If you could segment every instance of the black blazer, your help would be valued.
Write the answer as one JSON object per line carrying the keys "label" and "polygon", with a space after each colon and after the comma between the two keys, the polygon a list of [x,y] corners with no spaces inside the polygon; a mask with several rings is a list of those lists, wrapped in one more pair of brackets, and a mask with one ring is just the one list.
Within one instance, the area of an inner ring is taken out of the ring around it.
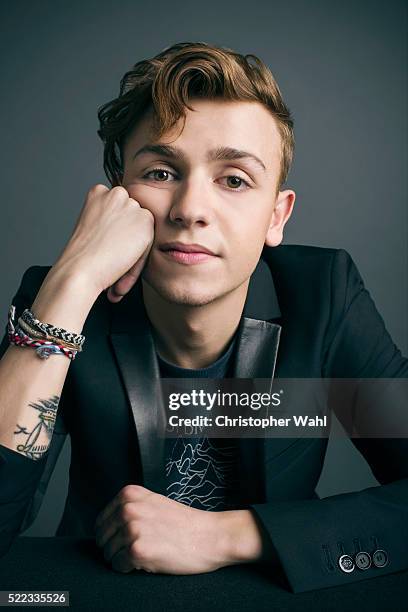
{"label": "black blazer", "polygon": [[[151,380],[159,376],[156,353],[138,282],[119,304],[111,304],[103,291],[93,306],[85,324],[86,346],[71,365],[62,391],[57,421],[48,453],[38,462],[0,446],[0,527],[4,549],[34,521],[66,435],[70,434],[72,451],[67,501],[56,535],[93,536],[93,526],[97,513],[128,483],[138,483],[164,495],[163,441],[157,434],[163,423]],[[382,486],[321,499],[314,493],[324,462],[328,438],[293,438],[260,438],[241,441],[242,478],[248,495],[246,500],[271,538],[293,592],[298,592],[347,583],[408,568],[408,439],[351,439]],[[265,247],[249,286],[248,294],[238,331],[234,376],[241,378],[408,378],[408,363],[392,341],[350,255],[343,250],[294,245],[285,245],[274,248]],[[50,267],[32,266],[25,273],[13,301],[19,316],[24,308],[30,307]],[[370,552],[382,548],[388,557],[388,565],[345,573],[338,561],[342,554],[354,555],[360,550]],[[396,418],[386,396],[382,399],[385,419]],[[0,349],[0,358],[9,344],[5,334]],[[357,412],[361,407],[354,397],[352,409]]]}

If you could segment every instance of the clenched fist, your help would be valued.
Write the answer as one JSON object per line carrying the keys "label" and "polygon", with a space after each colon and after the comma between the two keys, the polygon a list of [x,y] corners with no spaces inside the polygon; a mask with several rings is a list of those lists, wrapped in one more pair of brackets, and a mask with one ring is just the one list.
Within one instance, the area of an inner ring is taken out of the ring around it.
{"label": "clenched fist", "polygon": [[227,555],[228,530],[224,530],[223,513],[209,512],[193,508],[154,492],[139,485],[128,485],[121,490],[99,515],[95,524],[96,543],[104,550],[104,558],[112,564],[112,568],[120,572],[126,573],[136,569],[143,569],[149,572],[159,573],[182,574],[204,573],[213,571],[232,562]]}
{"label": "clenched fist", "polygon": [[70,239],[59,257],[58,264],[84,273],[97,294],[108,288],[107,298],[113,302],[118,302],[131,288],[139,277],[148,256],[154,237],[154,217],[150,211],[141,207],[137,201],[129,197],[125,188],[118,186],[111,189],[99,184],[92,187],[88,193],[85,202]]}

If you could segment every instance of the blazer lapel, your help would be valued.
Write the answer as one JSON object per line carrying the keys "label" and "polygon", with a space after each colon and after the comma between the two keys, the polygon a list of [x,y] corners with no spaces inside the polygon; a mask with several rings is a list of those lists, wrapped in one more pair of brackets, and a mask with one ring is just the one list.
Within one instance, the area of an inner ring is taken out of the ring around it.
{"label": "blazer lapel", "polygon": [[[242,318],[238,330],[236,356],[233,372],[234,378],[262,379],[268,379],[268,389],[263,385],[262,392],[271,393],[278,351],[281,329],[280,325],[270,321],[281,318],[281,314],[271,273],[264,260],[260,259],[250,281]],[[239,438],[238,442],[240,450],[241,466],[241,496],[247,504],[254,503],[261,503],[266,500],[266,487],[264,470],[265,456],[265,438]]]}
{"label": "blazer lapel", "polygon": [[112,313],[110,339],[130,405],[137,434],[141,460],[143,486],[158,493],[165,494],[164,445],[165,422],[160,389],[159,369],[150,324],[144,306],[141,291],[141,284],[137,283],[134,289],[128,295],[129,300],[124,298],[117,304],[112,305]]}

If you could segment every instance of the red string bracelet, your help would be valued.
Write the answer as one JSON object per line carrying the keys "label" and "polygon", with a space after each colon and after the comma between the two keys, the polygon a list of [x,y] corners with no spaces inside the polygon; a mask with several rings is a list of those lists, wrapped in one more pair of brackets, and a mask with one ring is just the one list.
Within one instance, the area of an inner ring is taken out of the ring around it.
{"label": "red string bracelet", "polygon": [[14,326],[15,306],[12,304],[9,310],[8,331],[8,336],[10,343],[23,347],[26,346],[34,348],[38,356],[43,359],[48,359],[51,354],[63,354],[72,360],[75,359],[77,351],[69,349],[60,345],[56,344],[49,340],[34,339],[30,337],[18,326]]}

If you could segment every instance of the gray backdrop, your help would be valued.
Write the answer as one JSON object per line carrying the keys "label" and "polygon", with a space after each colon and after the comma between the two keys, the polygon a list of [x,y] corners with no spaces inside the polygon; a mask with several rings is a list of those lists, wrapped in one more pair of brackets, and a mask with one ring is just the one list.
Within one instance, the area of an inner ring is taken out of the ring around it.
{"label": "gray backdrop", "polygon": [[[102,170],[102,147],[97,135],[96,107],[117,95],[120,77],[132,64],[178,41],[201,41],[228,46],[242,53],[256,53],[270,66],[295,117],[296,158],[287,184],[297,192],[296,210],[287,228],[285,242],[345,248],[351,253],[396,343],[406,355],[408,345],[407,236],[406,13],[404,0],[320,2],[306,1],[216,2],[209,0],[203,3],[184,2],[88,1],[52,2],[48,1],[3,3],[0,9],[1,115],[2,275],[0,299],[2,326],[6,324],[8,306],[25,269],[31,265],[52,265],[69,237],[88,189],[97,182],[107,183]],[[369,468],[348,441],[332,440],[318,491],[321,496],[368,487],[376,483]],[[67,440],[38,518],[26,535],[53,535],[60,518],[66,493],[70,448]]]}

